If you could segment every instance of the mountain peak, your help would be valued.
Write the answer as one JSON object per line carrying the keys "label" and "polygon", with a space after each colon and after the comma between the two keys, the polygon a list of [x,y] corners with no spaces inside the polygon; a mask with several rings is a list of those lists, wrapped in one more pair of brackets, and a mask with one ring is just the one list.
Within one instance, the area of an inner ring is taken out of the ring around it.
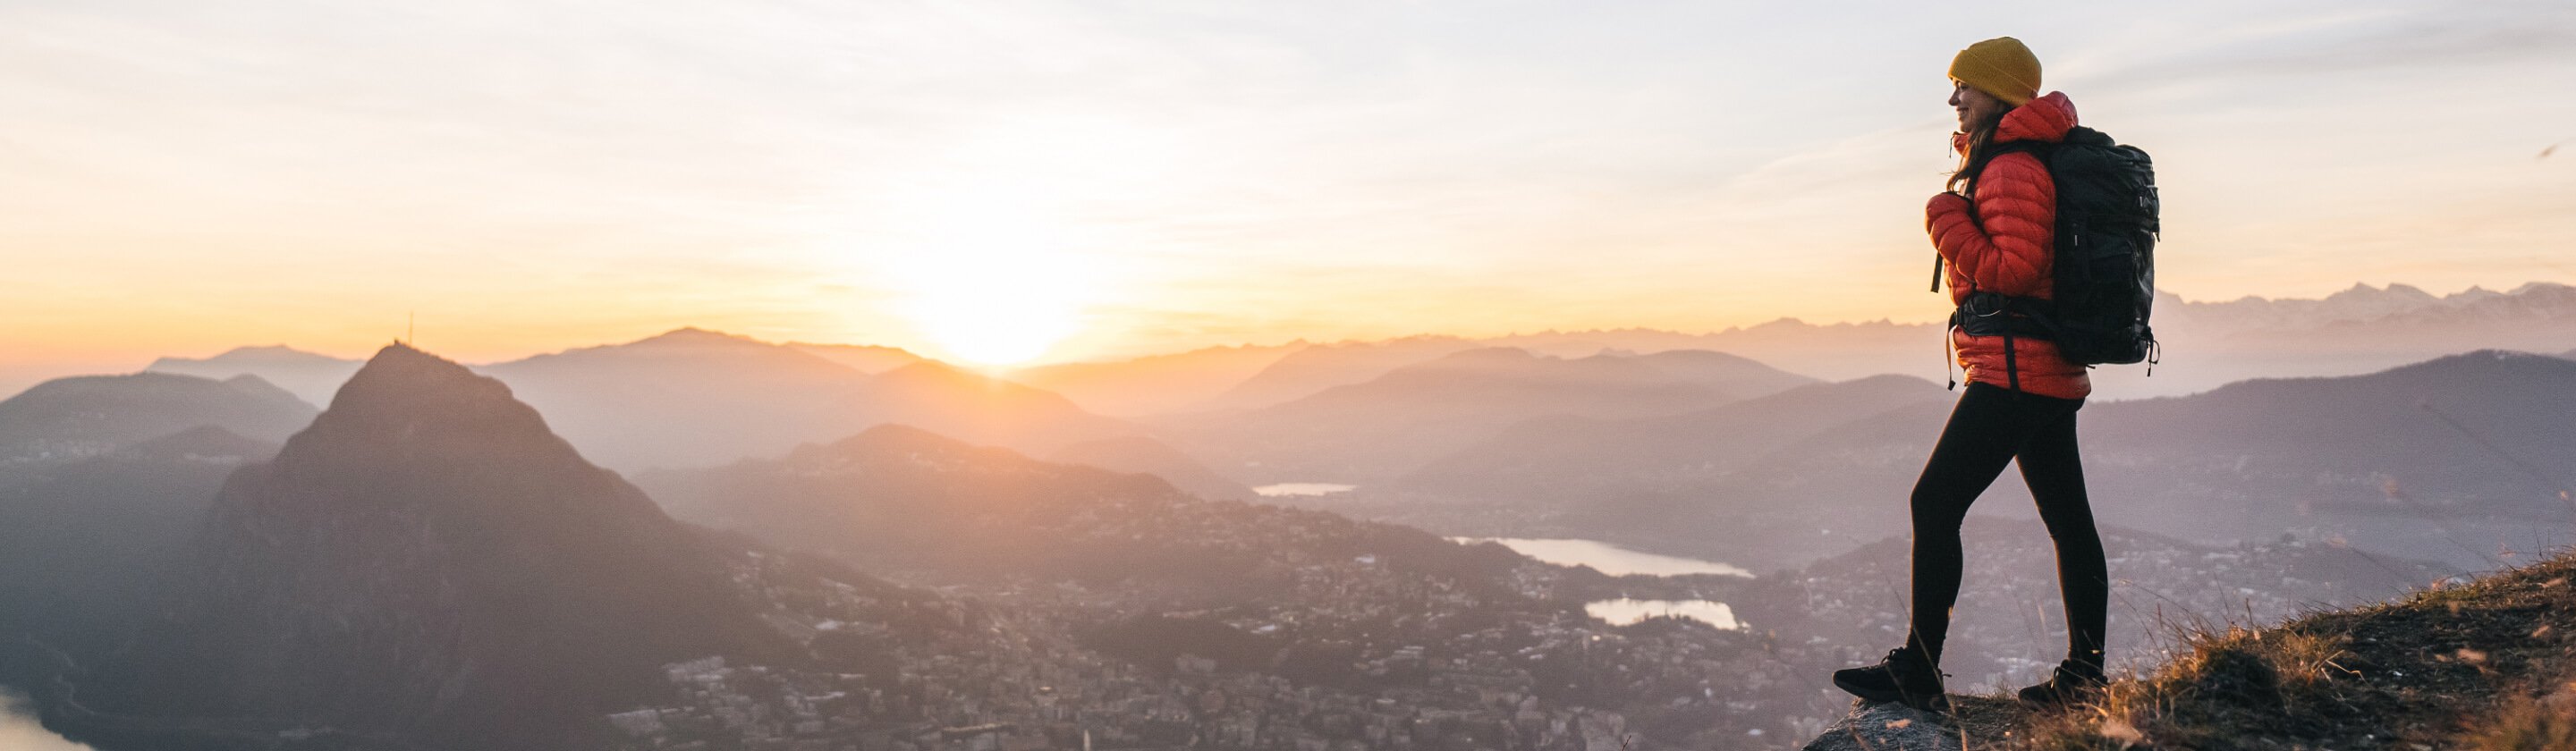
{"label": "mountain peak", "polygon": [[341,388],[316,424],[360,418],[401,417],[409,430],[421,422],[487,429],[499,427],[545,430],[544,423],[534,410],[516,401],[508,387],[496,379],[479,375],[462,365],[397,342],[380,349]]}
{"label": "mountain peak", "polygon": [[512,389],[493,377],[480,375],[460,364],[398,342],[381,349],[348,381],[308,428],[288,439],[286,455],[337,456],[389,452],[458,461],[477,461],[501,452],[514,464],[565,464],[591,468],[591,462],[555,433],[536,409],[514,397]]}
{"label": "mountain peak", "polygon": [[97,693],[104,701],[177,714],[329,726],[414,736],[441,748],[555,748],[596,746],[571,736],[589,733],[598,715],[658,695],[660,664],[712,654],[778,653],[778,638],[743,608],[719,554],[621,477],[588,463],[499,381],[398,342],[379,350],[340,391],[333,403],[268,462],[242,468],[226,482],[200,532],[188,581]]}
{"label": "mountain peak", "polygon": [[717,331],[690,326],[686,326],[631,343],[635,345],[740,343],[767,344],[747,336]]}

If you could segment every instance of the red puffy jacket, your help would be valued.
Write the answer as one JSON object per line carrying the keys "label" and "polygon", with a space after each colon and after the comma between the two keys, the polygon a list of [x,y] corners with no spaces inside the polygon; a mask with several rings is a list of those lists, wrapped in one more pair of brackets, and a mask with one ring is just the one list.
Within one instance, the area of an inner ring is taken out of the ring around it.
{"label": "red puffy jacket", "polygon": [[[2056,188],[2044,165],[2030,153],[2010,153],[1988,161],[1974,182],[1974,201],[1949,192],[1934,196],[1927,208],[1927,229],[1939,254],[1946,262],[1946,276],[1954,305],[1973,292],[1989,291],[2011,296],[2051,299]],[[2072,400],[2090,395],[2087,369],[2064,358],[2052,341],[2014,336],[2012,362],[2021,391]],[[2076,109],[2062,92],[2054,92],[2014,108],[2004,116],[1993,140],[1999,144],[2017,141],[2058,142],[2077,124]],[[1953,328],[1950,337],[1968,381],[2010,388],[2004,336],[1973,336]],[[1965,149],[1965,135],[1954,138],[1954,147]]]}

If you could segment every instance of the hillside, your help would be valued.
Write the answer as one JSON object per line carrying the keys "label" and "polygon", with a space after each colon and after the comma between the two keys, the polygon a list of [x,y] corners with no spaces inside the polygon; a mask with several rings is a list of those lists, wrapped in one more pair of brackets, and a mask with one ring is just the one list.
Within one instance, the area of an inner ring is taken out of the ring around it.
{"label": "hillside", "polygon": [[1510,427],[1486,440],[1432,462],[1403,480],[1406,487],[1456,494],[1507,498],[1580,497],[1630,484],[1675,482],[1724,475],[1778,446],[1842,424],[1910,405],[1945,401],[1946,393],[1929,381],[1890,374],[1836,383],[1806,385],[1740,402],[1678,414],[1619,419],[1554,416],[1532,419]]}
{"label": "hillside", "polygon": [[202,426],[214,426],[242,436],[265,441],[282,440],[315,416],[315,407],[255,376],[243,375],[220,380],[185,375],[147,372],[122,375],[80,376],[50,380],[0,402],[0,465],[68,460],[100,455],[124,446]]}
{"label": "hillside", "polygon": [[887,346],[847,344],[820,344],[800,342],[788,342],[784,346],[814,355],[861,372],[871,374],[880,373],[921,361],[925,358],[900,348]]}
{"label": "hillside", "polygon": [[1249,379],[1276,362],[1309,346],[1303,340],[1281,345],[1247,345],[1203,348],[1179,353],[1150,356],[1118,361],[1065,363],[1016,369],[1006,374],[1010,380],[1065,395],[1088,410],[1112,416],[1135,417],[1177,411],[1212,398]]}
{"label": "hillside", "polygon": [[553,429],[582,450],[584,456],[603,465],[629,471],[645,467],[719,463],[740,456],[773,453],[829,433],[817,423],[821,404],[863,387],[870,375],[800,349],[699,329],[680,329],[636,342],[575,349],[475,368],[508,384],[515,397],[544,413]]}
{"label": "hillside", "polygon": [[[2114,683],[2098,701],[2059,712],[2031,712],[1997,694],[1961,700],[1955,722],[1903,728],[1918,742],[1956,737],[1977,748],[2020,749],[2100,748],[2247,749],[2565,749],[2576,737],[2576,585],[2576,556],[2561,556],[2459,585],[2437,586],[2387,604],[2317,613],[2261,629],[2201,627],[2177,659]],[[1846,748],[1847,726],[1830,730],[1810,748]],[[1889,747],[1883,723],[1878,747]]]}
{"label": "hillside", "polygon": [[75,654],[92,655],[114,647],[124,627],[146,611],[144,594],[157,585],[160,571],[177,558],[227,476],[244,464],[263,461],[279,450],[276,444],[244,438],[218,427],[204,426],[122,447],[106,454],[76,461],[0,468],[0,640],[30,636]]}
{"label": "hillside", "polygon": [[1430,461],[1470,446],[1517,422],[1552,415],[1612,419],[1667,415],[1723,405],[1813,383],[1812,379],[1734,355],[1703,351],[1672,351],[1641,355],[1613,351],[1580,358],[1560,358],[1512,348],[1479,348],[1399,368],[1363,382],[1331,387],[1309,396],[1253,410],[1200,415],[1163,423],[1180,446],[1211,459],[1212,468],[1253,482],[1373,482],[1403,475]]}
{"label": "hillside", "polygon": [[1139,435],[1111,438],[1070,445],[1044,458],[1049,462],[1088,465],[1120,472],[1150,474],[1161,478],[1183,491],[1202,498],[1248,500],[1258,496],[1254,489],[1219,475],[1193,458],[1154,438]]}
{"label": "hillside", "polygon": [[647,473],[638,480],[678,518],[751,535],[777,547],[824,553],[876,571],[908,573],[941,585],[1003,574],[1102,583],[1132,579],[1163,580],[1227,590],[1258,580],[1272,584],[1297,567],[1360,554],[1384,555],[1392,566],[1502,574],[1517,558],[1498,548],[1459,546],[1418,530],[1352,521],[1327,514],[1188,496],[1158,477],[1035,460],[1005,448],[971,444],[907,426],[885,424],[827,445],[808,445],[778,460],[748,460],[720,468]]}

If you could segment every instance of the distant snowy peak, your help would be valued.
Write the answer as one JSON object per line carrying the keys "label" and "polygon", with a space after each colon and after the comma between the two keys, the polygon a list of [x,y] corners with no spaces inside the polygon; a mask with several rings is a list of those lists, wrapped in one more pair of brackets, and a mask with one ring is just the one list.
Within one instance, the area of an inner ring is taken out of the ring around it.
{"label": "distant snowy peak", "polygon": [[2269,299],[2251,296],[2223,302],[2186,302],[2160,295],[2166,306],[2159,311],[2159,320],[2178,319],[2209,330],[2232,331],[2310,329],[2337,325],[2385,322],[2407,324],[2576,319],[2576,287],[2548,282],[2531,282],[2504,293],[2477,287],[2438,297],[2413,286],[2394,283],[2379,288],[2360,283],[2321,299]]}

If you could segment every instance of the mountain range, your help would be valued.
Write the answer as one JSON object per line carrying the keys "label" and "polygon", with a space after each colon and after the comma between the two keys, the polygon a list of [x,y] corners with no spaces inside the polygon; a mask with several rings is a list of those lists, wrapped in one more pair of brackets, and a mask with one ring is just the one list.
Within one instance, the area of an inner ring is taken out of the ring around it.
{"label": "mountain range", "polygon": [[2158,300],[2153,324],[2165,347],[2165,363],[2153,369],[2133,366],[2106,367],[2095,370],[2096,392],[2111,400],[2199,393],[2242,379],[2358,375],[2442,356],[2483,349],[2556,352],[2576,341],[2576,286],[2534,282],[2502,292],[2474,288],[2440,297],[2400,283],[2377,288],[2361,284],[2318,300],[2246,298],[2223,302],[2184,302],[2167,294]]}
{"label": "mountain range", "polygon": [[[2078,416],[2097,519],[2150,532],[2208,542],[2260,539],[2286,531],[2340,536],[2361,547],[2477,570],[2499,565],[2499,550],[2535,551],[2558,542],[2546,533],[2576,516],[2560,493],[2570,488],[2563,469],[2576,461],[2576,362],[2554,357],[2490,351],[2447,357],[2357,377],[2250,380],[2198,395],[2089,405]],[[1402,487],[1411,493],[1478,498],[1498,508],[1544,508],[1573,536],[1599,537],[1761,566],[1790,564],[1905,531],[1904,499],[1946,417],[1952,398],[1926,383],[1860,381],[1807,387],[1735,407],[1759,417],[1732,423],[1724,407],[1690,419],[1539,423],[1505,432],[1511,440],[1464,451],[1411,476]],[[2009,472],[1981,504],[1981,511],[2027,517],[2029,498]]]}
{"label": "mountain range", "polygon": [[[871,373],[795,347],[689,330],[649,340],[475,371],[400,344],[376,353],[319,411],[248,378],[225,382],[162,374],[73,381],[0,404],[0,431],[82,449],[0,466],[3,625],[76,659],[30,685],[11,639],[0,658],[60,727],[108,748],[714,748],[766,739],[831,747],[912,738],[1034,748],[1079,740],[1045,728],[1079,716],[1121,747],[1214,738],[1365,738],[1378,714],[1453,713],[1442,748],[1525,731],[1534,743],[1582,743],[1588,709],[1614,708],[1661,747],[1730,745],[1817,697],[1790,678],[1843,658],[1808,637],[1885,627],[1880,605],[1854,596],[1819,605],[1815,581],[1883,579],[1903,494],[1953,396],[1904,375],[1821,382],[1727,353],[1550,351],[1472,346],[1261,407],[1119,422],[1050,392],[918,360]],[[2198,585],[2214,593],[2357,582],[2417,580],[2435,568],[2382,553],[2486,564],[2509,533],[2563,528],[2576,360],[2480,351],[2358,376],[2247,381],[2193,396],[2097,403],[2082,413],[2101,518],[2159,536],[2158,576],[2234,550],[2251,562]],[[1473,497],[1488,515],[1543,507],[1555,528],[1774,571],[1850,551],[1789,576],[1614,579],[1400,526],[1196,495],[1175,482],[1240,496],[1248,461],[1287,480],[1346,467],[1394,492]],[[1613,629],[1583,614],[1587,600],[1740,598],[1764,635],[1661,619]],[[589,456],[591,448],[692,458],[626,480]],[[304,408],[282,445],[227,427],[280,418],[239,404]],[[855,572],[854,565],[949,589],[906,590]],[[1301,702],[1318,707],[1310,725],[1261,712]],[[708,438],[699,451],[621,437]]]}
{"label": "mountain range", "polygon": [[[1045,455],[1078,442],[1152,432],[1109,415],[1160,425],[1163,441],[1239,481],[1262,481],[1242,471],[1242,461],[1264,461],[1302,469],[1309,458],[1249,456],[1244,446],[1179,436],[1230,416],[1249,415],[1476,349],[1515,349],[1574,361],[1602,353],[1723,352],[1803,375],[1839,380],[1891,373],[1933,378],[1947,363],[1931,353],[1941,336],[1931,324],[1870,323],[1818,325],[1785,319],[1701,335],[1636,329],[1533,333],[1485,338],[1426,336],[1371,342],[1223,347],[1115,362],[1061,364],[1023,369],[1000,378],[975,375],[890,347],[771,343],[688,328],[627,344],[580,349],[481,367],[511,383],[597,461],[627,469],[775,455],[801,443],[831,440],[873,424],[904,423]],[[2402,284],[2354,287],[2316,300],[2247,298],[2207,303],[2160,295],[2155,321],[2166,353],[2161,365],[2096,369],[2096,402],[2201,392],[2249,378],[2354,375],[2482,347],[2556,353],[2576,338],[2576,287],[2536,282],[2503,292],[2475,289],[2439,297]],[[285,385],[307,402],[322,403],[357,363],[277,347],[250,347],[203,359],[162,358],[150,370],[222,377],[251,374]],[[1683,400],[1660,410],[1670,415],[1704,406]]]}
{"label": "mountain range", "polygon": [[[830,439],[876,424],[899,422],[928,426],[946,433],[1045,453],[1078,442],[1142,432],[1135,427],[1084,411],[1058,395],[962,370],[891,348],[841,345],[776,344],[701,329],[681,329],[635,342],[575,349],[474,368],[509,383],[519,397],[547,414],[557,429],[596,462],[632,471],[652,467],[720,463],[743,457],[775,455],[802,443]],[[155,369],[268,374],[319,385],[345,361],[272,348],[250,348],[203,360],[162,359]]]}
{"label": "mountain range", "polygon": [[[1938,325],[1884,322],[1820,324],[1786,318],[1706,333],[1635,329],[1552,331],[1481,338],[1431,335],[1376,341],[1220,347],[1117,361],[1065,363],[1024,368],[1005,374],[1009,380],[1065,395],[1088,411],[1122,418],[1257,408],[1372,379],[1391,370],[1474,348],[1507,347],[1573,359],[1610,350],[1644,353],[1686,349],[1726,352],[1822,379],[1841,380],[1889,373],[1934,377],[1947,360],[1922,354],[1939,347]],[[2357,374],[2442,355],[2485,348],[2556,352],[2576,340],[2576,286],[2534,281],[2503,292],[2475,287],[2440,297],[2408,285],[2355,286],[2318,299],[2245,297],[2227,301],[2187,301],[2170,293],[2158,294],[2154,321],[2171,359],[2151,378],[2143,367],[2106,368],[2096,373],[2113,399],[2189,394],[2246,378]],[[359,365],[356,361],[268,346],[245,347],[204,359],[164,357],[146,369],[219,378],[255,373],[318,405]],[[871,375],[923,360],[899,348],[865,345],[791,343],[782,345]]]}

